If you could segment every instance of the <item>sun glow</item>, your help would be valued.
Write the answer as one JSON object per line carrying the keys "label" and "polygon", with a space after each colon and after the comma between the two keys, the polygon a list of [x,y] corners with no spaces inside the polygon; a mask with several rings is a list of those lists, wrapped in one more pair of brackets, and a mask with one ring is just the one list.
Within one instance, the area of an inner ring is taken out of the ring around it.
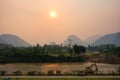
{"label": "sun glow", "polygon": [[50,17],[55,18],[57,16],[55,11],[51,11],[50,13]]}

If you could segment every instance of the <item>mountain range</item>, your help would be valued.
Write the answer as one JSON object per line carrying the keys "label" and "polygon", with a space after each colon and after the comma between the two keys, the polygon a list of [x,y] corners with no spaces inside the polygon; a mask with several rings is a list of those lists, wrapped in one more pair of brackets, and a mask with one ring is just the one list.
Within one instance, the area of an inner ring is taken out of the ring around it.
{"label": "mountain range", "polygon": [[6,45],[5,44],[11,45],[15,47],[27,47],[31,46],[31,45],[19,37],[15,35],[9,34],[4,34],[0,35],[0,44],[4,45],[2,44]]}
{"label": "mountain range", "polygon": [[[109,44],[113,44],[117,46],[120,46],[120,32],[118,32],[116,33],[109,34],[99,37],[101,36],[96,35],[98,36],[93,36],[88,38],[88,39],[84,41],[80,39],[80,38],[75,35],[71,35],[67,37],[65,41],[63,43],[64,46],[68,46],[71,45],[71,46],[76,44],[79,45],[87,46],[90,45],[94,45]],[[30,47],[31,45],[19,37],[15,35],[9,34],[2,34],[4,35],[0,35],[0,47],[4,47],[7,46],[12,47],[10,46],[19,47]],[[53,43],[51,43],[52,45],[53,45]],[[55,44],[54,42],[54,46]]]}
{"label": "mountain range", "polygon": [[95,35],[90,37],[89,37],[84,41],[86,42],[90,44],[90,43],[94,43],[96,40],[100,39],[101,36],[99,35]]}
{"label": "mountain range", "polygon": [[67,38],[63,43],[64,46],[68,46],[71,45],[72,46],[76,44],[79,45],[84,45],[84,46],[88,44],[84,41],[83,41],[76,36],[75,35],[71,35],[67,37]]}
{"label": "mountain range", "polygon": [[97,40],[92,44],[96,45],[105,44],[113,44],[117,46],[120,46],[120,32],[116,33],[110,34],[100,37],[101,38]]}
{"label": "mountain range", "polygon": [[89,45],[94,45],[98,46],[102,44],[113,44],[117,46],[120,46],[120,32],[115,33],[109,34],[108,34],[101,37],[99,36],[94,36],[90,37],[85,41],[83,41],[76,36],[74,35],[68,36],[68,37],[63,43],[63,45],[68,46],[69,44],[73,45],[77,44],[78,45],[88,46]]}

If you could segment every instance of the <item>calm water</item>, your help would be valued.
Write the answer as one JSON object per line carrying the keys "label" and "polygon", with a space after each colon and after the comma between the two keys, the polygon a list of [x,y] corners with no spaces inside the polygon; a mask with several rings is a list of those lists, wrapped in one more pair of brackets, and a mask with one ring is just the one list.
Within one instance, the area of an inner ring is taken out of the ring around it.
{"label": "calm water", "polygon": [[[0,70],[6,70],[8,74],[9,74],[15,71],[20,71],[25,74],[30,71],[34,71],[38,72],[47,73],[49,69],[50,70],[59,70],[63,72],[64,73],[71,73],[72,71],[79,70],[83,70],[87,67],[91,65],[93,63],[88,62],[86,63],[34,63],[36,64],[32,63],[18,63],[10,64],[0,65]],[[117,71],[117,70],[120,65],[120,64],[115,65],[113,64],[109,64],[97,63],[98,68],[99,72],[106,73],[110,72],[112,73],[113,71]]]}

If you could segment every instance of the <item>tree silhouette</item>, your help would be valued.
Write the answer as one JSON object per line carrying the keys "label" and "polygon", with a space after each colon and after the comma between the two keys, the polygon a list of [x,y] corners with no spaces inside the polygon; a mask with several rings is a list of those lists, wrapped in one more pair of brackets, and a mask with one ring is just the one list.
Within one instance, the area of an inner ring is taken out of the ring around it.
{"label": "tree silhouette", "polygon": [[76,54],[85,53],[86,50],[84,46],[79,46],[75,44],[73,47],[74,53]]}

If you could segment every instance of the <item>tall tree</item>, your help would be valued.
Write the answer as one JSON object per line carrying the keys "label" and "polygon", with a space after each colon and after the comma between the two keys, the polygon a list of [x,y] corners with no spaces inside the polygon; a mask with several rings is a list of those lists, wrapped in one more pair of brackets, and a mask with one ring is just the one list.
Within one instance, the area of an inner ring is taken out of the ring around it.
{"label": "tall tree", "polygon": [[76,54],[85,53],[86,51],[85,47],[83,46],[79,46],[75,44],[73,47],[74,53]]}

